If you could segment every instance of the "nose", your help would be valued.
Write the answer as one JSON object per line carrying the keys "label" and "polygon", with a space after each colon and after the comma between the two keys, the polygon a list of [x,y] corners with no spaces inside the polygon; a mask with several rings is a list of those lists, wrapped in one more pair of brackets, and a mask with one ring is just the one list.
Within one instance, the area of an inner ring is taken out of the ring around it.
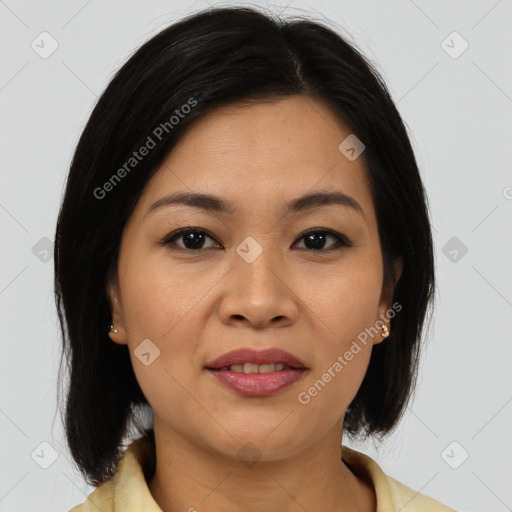
{"label": "nose", "polygon": [[254,261],[248,262],[235,253],[232,271],[227,274],[219,311],[222,321],[227,324],[246,324],[254,328],[261,329],[272,327],[282,327],[295,323],[299,314],[299,297],[294,293],[293,278],[290,272],[286,270],[285,266],[279,263],[277,258],[271,258],[270,250],[265,249]]}

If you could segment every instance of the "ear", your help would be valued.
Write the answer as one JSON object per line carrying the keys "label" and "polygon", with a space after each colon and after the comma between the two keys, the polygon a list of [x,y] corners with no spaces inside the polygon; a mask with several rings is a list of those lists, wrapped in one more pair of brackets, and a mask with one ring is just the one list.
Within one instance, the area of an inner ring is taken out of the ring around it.
{"label": "ear", "polygon": [[[376,325],[379,326],[385,325],[390,332],[390,318],[386,314],[392,307],[392,299],[396,285],[402,275],[403,267],[403,261],[401,257],[394,260],[393,264],[394,268],[394,281],[390,287],[383,287],[378,310],[378,318],[376,318]],[[386,338],[382,337],[380,333],[374,337],[374,344],[382,343]]]}
{"label": "ear", "polygon": [[124,345],[128,343],[123,314],[121,298],[120,297],[119,288],[117,282],[113,281],[109,281],[107,284],[107,298],[110,308],[112,321],[111,322],[117,332],[117,334],[109,330],[109,336],[111,340],[118,344]]}

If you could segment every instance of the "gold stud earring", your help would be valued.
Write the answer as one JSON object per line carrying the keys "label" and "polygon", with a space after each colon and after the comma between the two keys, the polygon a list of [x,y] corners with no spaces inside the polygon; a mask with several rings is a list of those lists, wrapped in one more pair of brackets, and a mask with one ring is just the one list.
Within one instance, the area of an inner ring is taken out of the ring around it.
{"label": "gold stud earring", "polygon": [[382,337],[385,338],[389,336],[391,334],[385,324],[384,326],[383,324],[382,328],[383,332],[381,334]]}
{"label": "gold stud earring", "polygon": [[114,325],[110,325],[110,332],[115,333],[113,334],[117,334],[118,333],[118,329],[114,329]]}

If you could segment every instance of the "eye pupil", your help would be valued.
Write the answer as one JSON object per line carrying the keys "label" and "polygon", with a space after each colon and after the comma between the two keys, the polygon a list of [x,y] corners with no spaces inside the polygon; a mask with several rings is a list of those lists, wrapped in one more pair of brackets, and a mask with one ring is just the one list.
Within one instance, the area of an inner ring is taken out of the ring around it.
{"label": "eye pupil", "polygon": [[306,241],[312,242],[312,247],[307,247],[310,248],[317,249],[322,248],[322,247],[325,242],[325,234],[317,232],[315,233],[311,233],[307,235],[306,236],[305,241],[308,242]]}
{"label": "eye pupil", "polygon": [[204,241],[205,234],[197,231],[189,231],[185,234],[181,236],[183,236],[185,246],[189,249],[197,249],[201,246]]}

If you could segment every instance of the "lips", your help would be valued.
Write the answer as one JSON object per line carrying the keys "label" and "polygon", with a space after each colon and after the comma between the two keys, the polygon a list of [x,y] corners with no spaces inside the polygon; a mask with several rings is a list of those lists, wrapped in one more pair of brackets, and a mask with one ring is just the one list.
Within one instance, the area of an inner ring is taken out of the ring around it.
{"label": "lips", "polygon": [[236,349],[226,353],[205,365],[205,369],[215,370],[219,370],[233,365],[249,363],[257,365],[274,364],[282,364],[285,368],[302,369],[308,368],[297,358],[291,354],[281,349],[273,348],[258,351],[250,348],[243,348],[241,349]]}

